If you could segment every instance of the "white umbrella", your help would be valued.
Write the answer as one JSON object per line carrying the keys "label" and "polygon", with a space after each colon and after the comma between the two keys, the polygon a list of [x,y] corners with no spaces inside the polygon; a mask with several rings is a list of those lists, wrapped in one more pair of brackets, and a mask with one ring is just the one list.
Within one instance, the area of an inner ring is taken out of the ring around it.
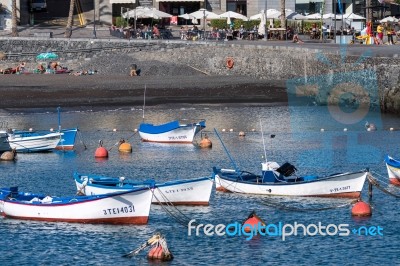
{"label": "white umbrella", "polygon": [[345,19],[352,20],[365,20],[366,18],[362,16],[352,13],[347,15],[346,13],[344,16]]}
{"label": "white umbrella", "polygon": [[382,23],[389,22],[398,22],[399,20],[397,18],[390,16],[385,18],[379,21]]}
{"label": "white umbrella", "polygon": [[194,16],[197,19],[204,19],[202,18],[211,19],[217,19],[221,17],[215,13],[208,11],[205,9],[199,9],[199,10],[189,14],[190,15]]}
{"label": "white umbrella", "polygon": [[184,14],[178,16],[178,17],[188,20],[197,19],[195,17],[186,13]]}
{"label": "white umbrella", "polygon": [[241,19],[245,21],[249,20],[248,19],[247,17],[243,15],[232,11],[230,11],[220,14],[220,17],[223,18],[230,18]]}
{"label": "white umbrella", "polygon": [[266,17],[265,12],[262,12],[261,20],[258,28],[258,34],[261,35],[265,36],[266,32],[266,26],[265,28],[266,21]]}
{"label": "white umbrella", "polygon": [[228,15],[227,20],[227,25],[231,25],[232,21],[231,23],[231,19]]}
{"label": "white umbrella", "polygon": [[305,19],[315,20],[316,19],[321,19],[321,14],[319,13],[314,13],[316,14],[312,14],[305,16]]}
{"label": "white umbrella", "polygon": [[342,18],[338,16],[340,15],[336,15],[332,13],[326,13],[328,14],[324,14],[323,17],[322,15],[323,19],[332,19],[336,17],[337,18]]}
{"label": "white umbrella", "polygon": [[285,9],[286,17],[286,19],[299,20],[305,19],[305,16],[302,15],[290,9]]}
{"label": "white umbrella", "polygon": [[[281,12],[275,9],[269,9],[267,10],[266,19],[278,19],[280,17],[281,13]],[[261,11],[261,12],[257,14],[250,17],[250,20],[261,20],[263,15],[264,15],[264,10]]]}
{"label": "white umbrella", "polygon": [[161,11],[155,8],[140,7],[136,7],[138,8],[131,10],[128,12],[123,13],[123,15],[122,15],[125,19],[126,17],[139,18],[152,18],[156,19],[165,18],[169,18],[173,16],[169,14]]}

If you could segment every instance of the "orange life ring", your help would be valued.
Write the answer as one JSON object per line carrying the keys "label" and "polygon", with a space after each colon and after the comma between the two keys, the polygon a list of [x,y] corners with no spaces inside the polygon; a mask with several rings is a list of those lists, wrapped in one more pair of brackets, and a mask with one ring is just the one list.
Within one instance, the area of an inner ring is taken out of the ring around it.
{"label": "orange life ring", "polygon": [[227,58],[226,63],[227,68],[231,69],[232,67],[233,69],[234,63],[233,58]]}

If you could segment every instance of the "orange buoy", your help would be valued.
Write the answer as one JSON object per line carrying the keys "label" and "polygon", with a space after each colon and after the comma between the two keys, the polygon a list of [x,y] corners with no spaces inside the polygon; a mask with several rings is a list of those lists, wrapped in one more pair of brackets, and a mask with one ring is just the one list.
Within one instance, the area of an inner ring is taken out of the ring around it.
{"label": "orange buoy", "polygon": [[353,207],[351,212],[352,214],[352,216],[364,217],[371,216],[372,214],[371,208],[369,204],[362,201],[358,201]]}
{"label": "orange buoy", "polygon": [[212,147],[212,143],[210,139],[208,137],[206,133],[205,135],[200,142],[199,146],[202,148],[210,148]]}
{"label": "orange buoy", "polygon": [[95,153],[95,157],[98,158],[104,158],[108,157],[108,153],[107,149],[105,149],[102,145],[102,140],[99,141],[99,146],[96,150]]}
{"label": "orange buoy", "polygon": [[258,224],[263,225],[265,225],[264,221],[259,217],[256,215],[254,211],[249,215],[249,216],[247,220],[243,222],[244,231],[247,232],[251,232],[251,228],[255,229],[258,228]]}
{"label": "orange buoy", "polygon": [[226,61],[226,65],[228,69],[232,69],[234,65],[234,61],[232,57],[228,57]]}
{"label": "orange buoy", "polygon": [[16,150],[14,149],[11,151],[7,151],[2,154],[1,153],[0,160],[5,161],[13,161],[15,158],[16,154]]}
{"label": "orange buoy", "polygon": [[121,143],[119,147],[119,151],[125,153],[131,153],[132,151],[132,147],[129,143],[125,142]]}

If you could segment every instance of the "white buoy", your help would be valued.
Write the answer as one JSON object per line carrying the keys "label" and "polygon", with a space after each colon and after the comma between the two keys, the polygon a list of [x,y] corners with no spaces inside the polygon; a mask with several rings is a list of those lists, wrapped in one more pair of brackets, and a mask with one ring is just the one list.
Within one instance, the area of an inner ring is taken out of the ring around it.
{"label": "white buoy", "polygon": [[29,128],[29,131],[33,131],[33,128]]}
{"label": "white buoy", "polygon": [[252,132],[255,132],[255,129],[253,127]]}
{"label": "white buoy", "polygon": [[342,130],[346,132],[347,130],[347,128],[345,128]]}
{"label": "white buoy", "polygon": [[239,134],[240,137],[244,137],[246,135],[244,131],[240,131]]}
{"label": "white buoy", "polygon": [[53,132],[55,130],[52,128],[50,128],[50,131]]}
{"label": "white buoy", "polygon": [[222,132],[225,132],[227,130],[223,129],[222,128]]}
{"label": "white buoy", "polygon": [[324,129],[322,127],[320,131],[323,132],[324,132]]}
{"label": "white buoy", "polygon": [[113,132],[116,132],[118,130],[115,128],[114,127]]}
{"label": "white buoy", "polygon": [[135,132],[137,132],[139,130],[135,128],[134,131]]}
{"label": "white buoy", "polygon": [[367,131],[371,131],[371,128],[367,128]]}
{"label": "white buoy", "polygon": [[394,127],[393,129],[391,126],[390,131],[394,131]]}
{"label": "white buoy", "polygon": [[231,132],[233,132],[233,129],[228,130]]}

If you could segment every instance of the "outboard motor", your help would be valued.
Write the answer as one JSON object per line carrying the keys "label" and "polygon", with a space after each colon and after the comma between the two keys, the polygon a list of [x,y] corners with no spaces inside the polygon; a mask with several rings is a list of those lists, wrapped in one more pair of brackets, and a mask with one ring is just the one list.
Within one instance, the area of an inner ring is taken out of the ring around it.
{"label": "outboard motor", "polygon": [[287,162],[280,167],[276,170],[278,172],[286,177],[293,175],[297,170],[297,168],[291,164]]}

